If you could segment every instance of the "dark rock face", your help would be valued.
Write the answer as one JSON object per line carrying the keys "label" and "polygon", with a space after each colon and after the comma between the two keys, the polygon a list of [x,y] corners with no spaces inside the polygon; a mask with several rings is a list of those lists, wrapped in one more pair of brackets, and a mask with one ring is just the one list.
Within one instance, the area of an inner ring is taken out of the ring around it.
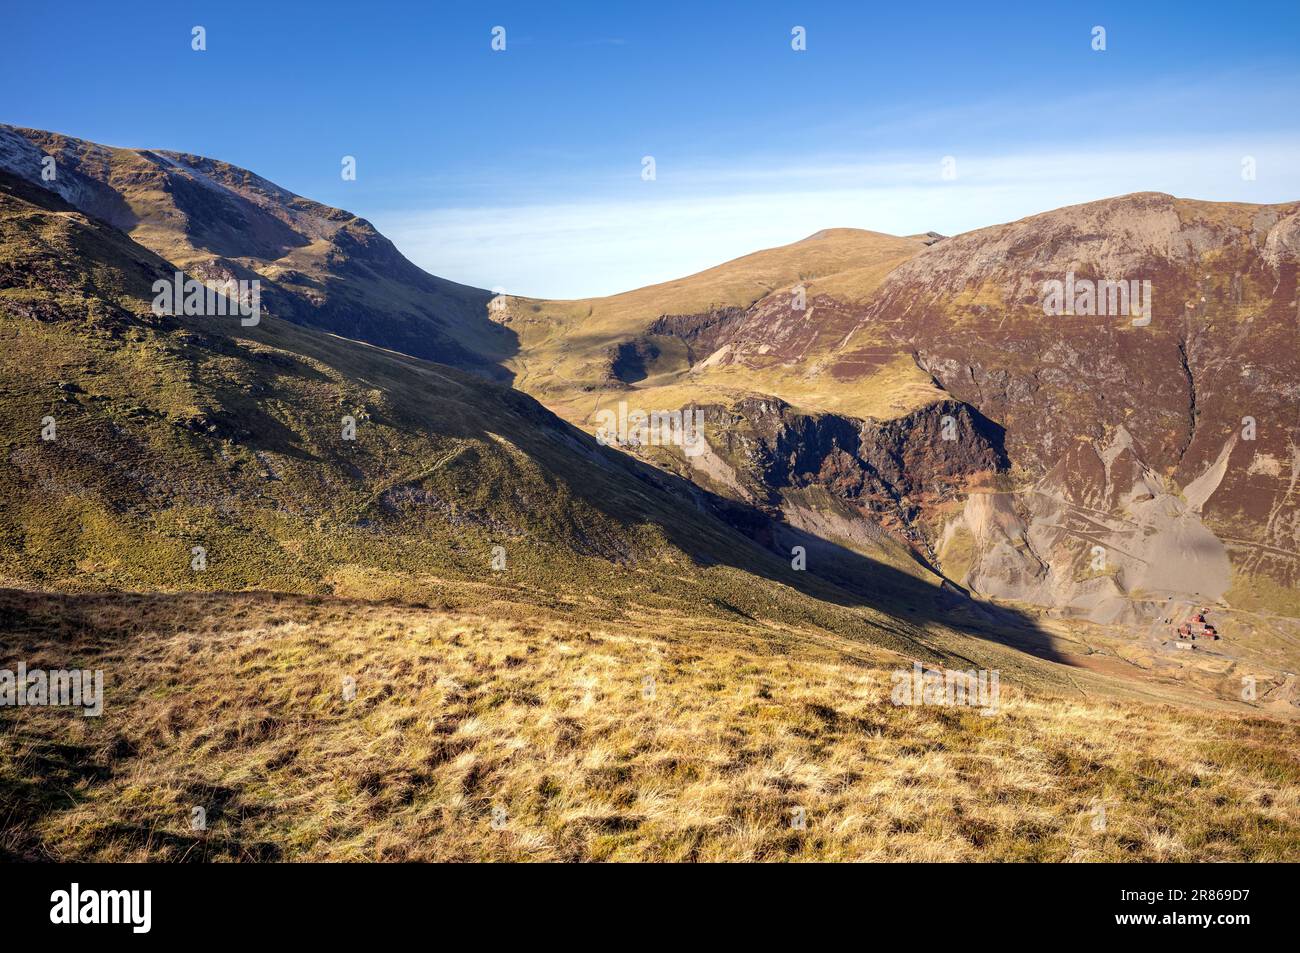
{"label": "dark rock face", "polygon": [[647,365],[653,362],[659,355],[658,349],[652,341],[643,338],[630,342],[625,342],[615,346],[611,353],[610,373],[614,381],[626,384],[636,383],[647,378]]}
{"label": "dark rock face", "polygon": [[1006,468],[1001,429],[968,406],[954,401],[936,404],[908,416],[886,422],[862,421],[839,415],[806,415],[795,413],[785,403],[752,398],[739,402],[731,413],[747,422],[757,441],[750,455],[760,469],[763,485],[776,489],[822,484],[843,498],[872,498],[898,500],[923,491],[943,480],[958,481],[976,474]]}
{"label": "dark rock face", "polygon": [[706,357],[725,341],[744,320],[748,312],[739,308],[722,308],[698,314],[680,315],[662,315],[647,328],[646,334],[679,338],[687,345],[689,360],[693,363]]}
{"label": "dark rock face", "polygon": [[938,402],[904,417],[887,421],[863,420],[836,414],[803,415],[777,399],[747,398],[728,409],[708,407],[709,438],[714,450],[735,469],[741,491],[775,517],[803,505],[808,491],[822,491],[838,502],[840,521],[859,519],[867,523],[852,530],[878,542],[881,530],[912,549],[915,556],[929,563],[933,556],[931,543],[920,521],[925,506],[953,499],[971,484],[1005,471],[1007,464],[1002,429],[969,406],[956,401]]}

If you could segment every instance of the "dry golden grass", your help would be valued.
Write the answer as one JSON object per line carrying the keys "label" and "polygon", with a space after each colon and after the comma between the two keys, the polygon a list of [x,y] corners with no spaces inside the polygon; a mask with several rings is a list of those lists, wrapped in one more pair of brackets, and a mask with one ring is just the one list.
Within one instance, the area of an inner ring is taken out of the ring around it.
{"label": "dry golden grass", "polygon": [[[1128,702],[1071,700],[1024,692],[1004,676],[1001,713],[988,718],[971,709],[893,706],[889,701],[890,672],[905,662],[882,650],[855,645],[842,652],[812,632],[785,632],[660,616],[617,629],[523,611],[454,615],[407,606],[323,598],[196,594],[180,596],[30,597],[29,607],[6,612],[5,657],[20,649],[31,664],[77,664],[105,669],[107,707],[99,720],[57,710],[4,709],[0,772],[0,847],[16,856],[114,860],[279,859],[302,860],[1293,860],[1300,856],[1300,773],[1294,724]],[[208,830],[189,829],[196,805],[207,810]],[[1094,830],[1097,805],[1105,806],[1105,830]],[[355,679],[355,699],[344,698],[343,678]],[[791,824],[797,808],[806,812],[806,830]],[[90,599],[74,611],[54,599]]]}
{"label": "dry golden grass", "polygon": [[686,277],[602,298],[541,302],[544,308],[570,308],[575,313],[587,313],[581,329],[586,334],[598,329],[616,334],[634,333],[661,314],[693,314],[713,308],[746,307],[777,289],[878,265],[886,273],[890,267],[924,250],[924,244],[918,240],[857,229],[828,229],[797,242],[749,254]]}
{"label": "dry golden grass", "polygon": [[[827,287],[856,300],[875,287],[891,268],[925,249],[922,241],[856,229],[828,229],[801,241],[747,255],[687,277],[602,298],[551,301],[519,298],[509,300],[509,326],[518,336],[522,352],[507,364],[516,375],[515,385],[561,412],[572,402],[582,405],[588,389],[605,384],[609,348],[639,336],[660,315],[687,315],[728,308],[746,308],[775,291],[803,283],[811,289],[822,289],[822,282],[835,278]],[[746,392],[762,391],[758,381],[743,381]],[[727,389],[735,382],[725,379],[710,382]],[[581,414],[568,419],[578,423]]]}

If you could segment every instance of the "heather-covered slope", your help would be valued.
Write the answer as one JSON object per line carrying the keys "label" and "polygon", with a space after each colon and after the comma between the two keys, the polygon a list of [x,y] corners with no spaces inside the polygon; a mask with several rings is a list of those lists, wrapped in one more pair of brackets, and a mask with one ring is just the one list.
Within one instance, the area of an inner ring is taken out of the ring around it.
{"label": "heather-covered slope", "polygon": [[[894,271],[848,329],[847,350],[863,339],[888,340],[910,351],[941,387],[1005,426],[1009,460],[1034,486],[1022,500],[1030,519],[1054,528],[1030,546],[1049,569],[1042,580],[1053,586],[1101,545],[1119,594],[1136,598],[1199,597],[1299,615],[1295,587],[1300,571],[1300,429],[1300,310],[1296,286],[1300,205],[1248,206],[1195,202],[1148,193],[1053,212],[959,237],[934,247]],[[1151,324],[1135,327],[1130,316],[1043,315],[1042,283],[1072,272],[1079,278],[1124,278],[1151,282]],[[1176,526],[1207,539],[1189,544]],[[1098,512],[1117,525],[1096,526]]]}
{"label": "heather-covered slope", "polygon": [[[1300,615],[1295,586],[1300,568],[1300,310],[1296,290],[1300,204],[1261,206],[1199,202],[1143,193],[1060,210],[950,238],[854,246],[848,255],[782,274],[770,292],[750,302],[700,307],[691,315],[667,300],[654,317],[640,312],[605,349],[615,358],[605,381],[565,390],[533,370],[519,381],[578,424],[590,427],[598,408],[622,401],[652,409],[700,404],[720,407],[708,444],[725,458],[764,417],[748,412],[777,401],[811,421],[835,417],[845,431],[905,427],[945,413],[962,426],[928,436],[963,446],[995,434],[999,463],[949,472],[935,466],[949,448],[913,437],[912,463],[891,481],[892,497],[860,490],[882,482],[870,454],[849,447],[828,470],[815,438],[791,449],[799,461],[817,460],[800,478],[830,491],[819,522],[839,525],[838,537],[868,539],[879,525],[954,582],[985,594],[1026,601],[1103,621],[1152,621],[1199,599],[1291,617]],[[1045,281],[1076,279],[1151,282],[1151,322],[1135,326],[1131,315],[1043,314]],[[706,456],[693,467],[695,479],[714,487],[745,484],[746,463]],[[774,490],[790,515],[795,502],[783,486],[733,489],[739,496]],[[710,272],[714,286],[746,268],[743,259]],[[562,352],[565,346],[550,339],[537,352]],[[766,253],[782,258],[797,253],[798,245]],[[541,302],[533,309],[547,315],[560,305]]]}

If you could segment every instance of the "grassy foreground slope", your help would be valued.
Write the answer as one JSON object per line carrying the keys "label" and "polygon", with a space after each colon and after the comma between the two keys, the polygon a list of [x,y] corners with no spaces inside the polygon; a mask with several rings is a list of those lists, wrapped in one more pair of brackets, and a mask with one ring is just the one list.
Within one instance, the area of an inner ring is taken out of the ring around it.
{"label": "grassy foreground slope", "polygon": [[[0,751],[0,853],[13,858],[124,860],[1294,860],[1300,850],[1300,773],[1294,724],[1098,697],[1096,682],[1080,674],[1090,696],[1069,698],[1003,685],[1000,713],[986,718],[973,709],[892,705],[890,672],[906,662],[868,644],[674,612],[549,612],[482,600],[474,612],[452,613],[369,602],[267,595],[45,596],[0,591],[6,638],[36,663],[73,657],[110,673],[104,717],[32,708],[7,727]],[[206,813],[206,830],[191,827],[196,806]]]}

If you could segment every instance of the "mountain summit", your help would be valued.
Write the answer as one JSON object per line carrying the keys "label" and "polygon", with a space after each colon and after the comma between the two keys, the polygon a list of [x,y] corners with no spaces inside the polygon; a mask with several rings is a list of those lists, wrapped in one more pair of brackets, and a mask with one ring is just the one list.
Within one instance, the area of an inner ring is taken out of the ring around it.
{"label": "mountain summit", "polygon": [[0,168],[57,194],[73,207],[116,228],[199,280],[218,283],[228,279],[261,279],[263,305],[279,317],[358,340],[500,378],[499,358],[515,350],[511,334],[487,318],[491,293],[432,276],[412,264],[367,221],[352,214],[305,199],[247,170],[211,158],[161,150],[114,148],[50,132],[0,125]]}

